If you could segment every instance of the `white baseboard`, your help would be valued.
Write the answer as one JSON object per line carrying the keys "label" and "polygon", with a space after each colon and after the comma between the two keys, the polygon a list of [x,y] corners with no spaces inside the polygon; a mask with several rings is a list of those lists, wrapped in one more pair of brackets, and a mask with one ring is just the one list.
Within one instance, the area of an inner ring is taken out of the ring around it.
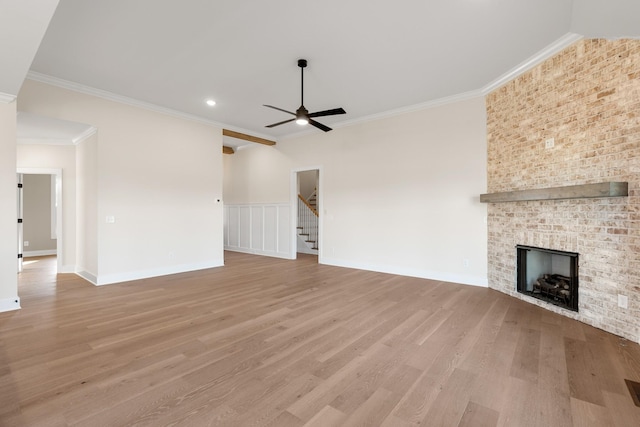
{"label": "white baseboard", "polygon": [[484,277],[468,275],[463,275],[425,270],[398,267],[386,265],[386,266],[368,264],[364,263],[348,262],[343,260],[321,257],[318,263],[341,267],[365,270],[397,275],[427,279],[461,284],[482,287],[488,287],[488,278]]}
{"label": "white baseboard", "polygon": [[75,265],[64,265],[56,272],[58,273],[67,274],[76,272],[76,269]]}
{"label": "white baseboard", "polygon": [[33,257],[44,256],[57,255],[57,250],[55,249],[51,249],[53,250],[46,250],[28,251],[24,251],[23,254],[23,258]]}
{"label": "white baseboard", "polygon": [[8,298],[0,299],[0,312],[4,312],[16,310],[21,309],[20,302],[20,298],[18,297],[14,297],[16,298]]}
{"label": "white baseboard", "polygon": [[200,263],[177,265],[156,269],[135,271],[131,272],[106,275],[98,275],[93,283],[99,286],[125,282],[174,274],[206,269],[220,267],[224,265],[224,260],[222,259]]}
{"label": "white baseboard", "polygon": [[77,275],[93,284],[93,285],[97,285],[98,281],[97,277],[94,275],[86,271],[78,271],[80,272],[75,272]]}
{"label": "white baseboard", "polygon": [[244,253],[252,254],[256,255],[273,257],[277,258],[288,259],[292,259],[291,254],[282,252],[272,252],[257,250],[246,249],[237,247],[224,246],[224,250],[228,251]]}

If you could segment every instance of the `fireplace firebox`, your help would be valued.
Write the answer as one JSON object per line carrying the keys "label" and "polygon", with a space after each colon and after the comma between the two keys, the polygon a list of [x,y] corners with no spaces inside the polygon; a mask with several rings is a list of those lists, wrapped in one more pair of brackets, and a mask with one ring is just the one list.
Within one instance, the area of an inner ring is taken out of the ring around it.
{"label": "fireplace firebox", "polygon": [[517,291],[521,293],[573,311],[578,311],[578,253],[526,246],[517,245]]}

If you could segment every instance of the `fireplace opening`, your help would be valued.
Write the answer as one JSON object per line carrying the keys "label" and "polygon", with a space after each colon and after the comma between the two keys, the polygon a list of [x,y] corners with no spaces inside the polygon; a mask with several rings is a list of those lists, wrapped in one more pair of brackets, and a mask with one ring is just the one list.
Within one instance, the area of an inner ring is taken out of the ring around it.
{"label": "fireplace opening", "polygon": [[517,245],[517,292],[524,294],[573,311],[578,311],[578,253],[561,251],[527,246]]}

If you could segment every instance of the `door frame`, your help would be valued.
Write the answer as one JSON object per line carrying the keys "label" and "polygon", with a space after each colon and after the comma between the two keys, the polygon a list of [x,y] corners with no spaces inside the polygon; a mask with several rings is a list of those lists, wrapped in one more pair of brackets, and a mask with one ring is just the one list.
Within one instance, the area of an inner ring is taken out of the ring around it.
{"label": "door frame", "polygon": [[62,168],[17,168],[17,173],[23,174],[28,174],[51,175],[55,176],[56,218],[56,241],[57,272],[61,274],[63,267],[63,230],[62,225],[63,221],[62,190]]}
{"label": "door frame", "polygon": [[318,171],[317,201],[318,213],[318,263],[322,263],[323,251],[323,203],[323,186],[324,172],[322,166],[311,166],[292,169],[290,184],[290,189],[291,219],[290,223],[291,245],[291,259],[297,259],[297,214],[298,192],[298,173],[308,171]]}

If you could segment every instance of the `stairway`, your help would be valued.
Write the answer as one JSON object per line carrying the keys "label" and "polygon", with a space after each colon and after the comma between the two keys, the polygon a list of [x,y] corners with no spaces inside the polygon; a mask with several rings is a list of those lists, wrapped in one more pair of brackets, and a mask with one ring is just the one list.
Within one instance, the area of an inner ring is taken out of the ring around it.
{"label": "stairway", "polygon": [[297,227],[298,241],[305,244],[302,249],[298,244],[298,252],[317,254],[318,252],[318,223],[317,200],[316,192],[315,191],[309,196],[308,200],[299,194],[298,201],[298,210]]}

